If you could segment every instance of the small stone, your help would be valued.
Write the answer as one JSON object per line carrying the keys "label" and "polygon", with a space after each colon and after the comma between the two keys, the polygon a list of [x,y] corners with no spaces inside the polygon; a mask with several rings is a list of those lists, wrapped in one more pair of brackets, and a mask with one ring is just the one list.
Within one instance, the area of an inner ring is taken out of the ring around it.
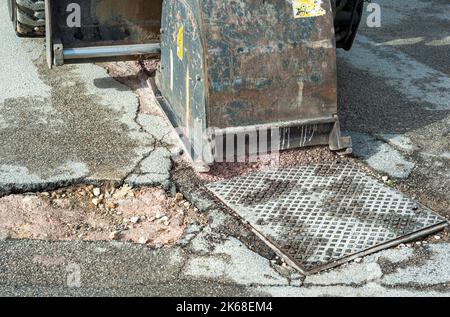
{"label": "small stone", "polygon": [[441,237],[437,235],[435,236],[434,237],[435,240],[440,240],[441,238]]}
{"label": "small stone", "polygon": [[420,245],[423,243],[419,242],[414,243],[418,246],[422,246]]}
{"label": "small stone", "polygon": [[120,231],[114,231],[110,233],[109,238],[112,240],[118,240],[120,237]]}
{"label": "small stone", "polygon": [[392,180],[389,180],[385,183],[390,187],[395,187],[396,186],[396,182]]}
{"label": "small stone", "polygon": [[183,207],[189,208],[191,204],[190,203],[186,201],[186,203],[185,201],[183,205],[185,206]]}
{"label": "small stone", "polygon": [[93,197],[92,202],[95,206],[98,206],[100,203],[100,199],[96,198],[94,198]]}
{"label": "small stone", "polygon": [[162,217],[159,219],[159,222],[164,223],[162,222],[166,222],[170,219],[166,216]]}
{"label": "small stone", "polygon": [[100,197],[101,192],[100,188],[94,188],[93,191],[94,196],[98,197],[99,195]]}
{"label": "small stone", "polygon": [[389,177],[387,176],[383,176],[382,179],[385,183],[386,182],[389,180]]}
{"label": "small stone", "polygon": [[148,239],[144,237],[140,237],[138,243],[141,244],[147,244],[148,243]]}
{"label": "small stone", "polygon": [[164,226],[169,226],[170,225],[170,221],[166,221],[162,224],[164,224]]}
{"label": "small stone", "polygon": [[116,214],[118,215],[122,215],[123,213],[119,211],[117,211]]}
{"label": "small stone", "polygon": [[177,202],[178,202],[184,199],[183,194],[179,193],[177,193],[174,198],[174,201]]}
{"label": "small stone", "polygon": [[406,247],[406,245],[402,243],[398,246],[402,248]]}
{"label": "small stone", "polygon": [[161,219],[161,218],[166,216],[166,215],[163,211],[159,210],[156,212],[155,218],[156,216],[156,219]]}
{"label": "small stone", "polygon": [[136,224],[140,221],[140,217],[138,216],[134,216],[130,218],[130,222],[134,224]]}
{"label": "small stone", "polygon": [[361,263],[362,262],[362,258],[356,258],[354,261],[357,263]]}
{"label": "small stone", "polygon": [[117,206],[117,204],[113,202],[107,201],[109,202],[106,202],[105,206],[109,209],[115,209]]}
{"label": "small stone", "polygon": [[7,240],[11,238],[9,237],[11,237],[9,233],[5,232],[0,232],[0,240]]}

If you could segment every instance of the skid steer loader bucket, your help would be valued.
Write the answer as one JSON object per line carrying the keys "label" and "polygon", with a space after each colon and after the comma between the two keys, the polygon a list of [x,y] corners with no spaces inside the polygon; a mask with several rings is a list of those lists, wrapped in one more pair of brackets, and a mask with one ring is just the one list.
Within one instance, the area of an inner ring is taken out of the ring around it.
{"label": "skid steer loader bucket", "polygon": [[[328,143],[333,151],[350,147],[350,140],[341,137],[337,115],[337,93],[336,64],[333,17],[330,1],[292,0],[270,0],[266,1],[250,0],[233,1],[229,0],[187,0],[183,1],[167,0],[163,4],[161,47],[161,70],[159,84],[163,97],[167,100],[167,110],[184,132],[194,158],[210,162],[223,159],[236,149],[236,144],[230,146],[229,141],[256,138],[258,146],[251,146],[241,152],[261,152],[259,148],[284,149]],[[271,140],[269,147],[266,142],[266,134]]]}
{"label": "skid steer loader bucket", "polygon": [[[254,154],[327,143],[332,151],[351,148],[351,139],[341,137],[337,112],[336,50],[332,8],[330,0],[155,0],[151,1],[141,0],[61,0],[47,2],[49,60],[54,64],[91,60],[96,58],[111,59],[138,55],[160,53],[161,62],[156,78],[156,86],[160,93],[158,99],[167,116],[180,134],[193,160],[205,166],[215,161],[221,161],[239,154]],[[78,10],[81,14],[79,21],[74,13]]]}

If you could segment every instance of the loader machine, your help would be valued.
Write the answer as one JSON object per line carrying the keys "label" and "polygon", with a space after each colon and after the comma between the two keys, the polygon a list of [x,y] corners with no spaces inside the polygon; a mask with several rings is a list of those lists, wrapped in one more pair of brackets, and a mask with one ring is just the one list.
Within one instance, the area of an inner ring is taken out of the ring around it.
{"label": "loader machine", "polygon": [[363,0],[51,0],[7,0],[14,29],[20,35],[39,35],[45,32],[48,63],[50,67],[71,63],[128,59],[158,58],[161,63],[153,80],[160,106],[181,137],[196,167],[201,170],[213,162],[224,159],[230,151],[229,140],[248,140],[253,137],[257,139],[256,146],[247,145],[246,153],[254,154],[275,149],[279,150],[325,144],[333,151],[351,151],[351,140],[340,135],[337,103],[336,48],[350,49],[358,29],[363,10]]}

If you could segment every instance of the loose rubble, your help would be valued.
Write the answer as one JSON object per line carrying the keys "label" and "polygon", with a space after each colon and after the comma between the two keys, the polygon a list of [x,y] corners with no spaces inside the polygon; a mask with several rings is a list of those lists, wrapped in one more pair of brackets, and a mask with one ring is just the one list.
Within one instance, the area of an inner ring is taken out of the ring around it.
{"label": "loose rubble", "polygon": [[197,209],[184,199],[183,195],[178,193],[172,198],[162,188],[133,188],[127,185],[117,188],[112,186],[96,187],[89,185],[83,185],[56,190],[58,191],[24,195],[12,195],[0,198],[0,237],[52,240],[76,240],[80,239],[89,241],[110,240],[137,243],[154,247],[161,247],[175,244],[180,238],[189,225],[204,226],[207,222],[206,216],[199,213]]}

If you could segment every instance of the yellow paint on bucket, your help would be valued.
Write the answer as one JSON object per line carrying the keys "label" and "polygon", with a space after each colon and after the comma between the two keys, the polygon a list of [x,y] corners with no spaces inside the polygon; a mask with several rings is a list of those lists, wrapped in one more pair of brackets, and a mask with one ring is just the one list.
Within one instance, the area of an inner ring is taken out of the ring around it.
{"label": "yellow paint on bucket", "polygon": [[183,53],[184,45],[184,30],[183,26],[180,26],[178,30],[177,41],[177,55],[180,60],[183,60],[183,56],[184,52]]}

